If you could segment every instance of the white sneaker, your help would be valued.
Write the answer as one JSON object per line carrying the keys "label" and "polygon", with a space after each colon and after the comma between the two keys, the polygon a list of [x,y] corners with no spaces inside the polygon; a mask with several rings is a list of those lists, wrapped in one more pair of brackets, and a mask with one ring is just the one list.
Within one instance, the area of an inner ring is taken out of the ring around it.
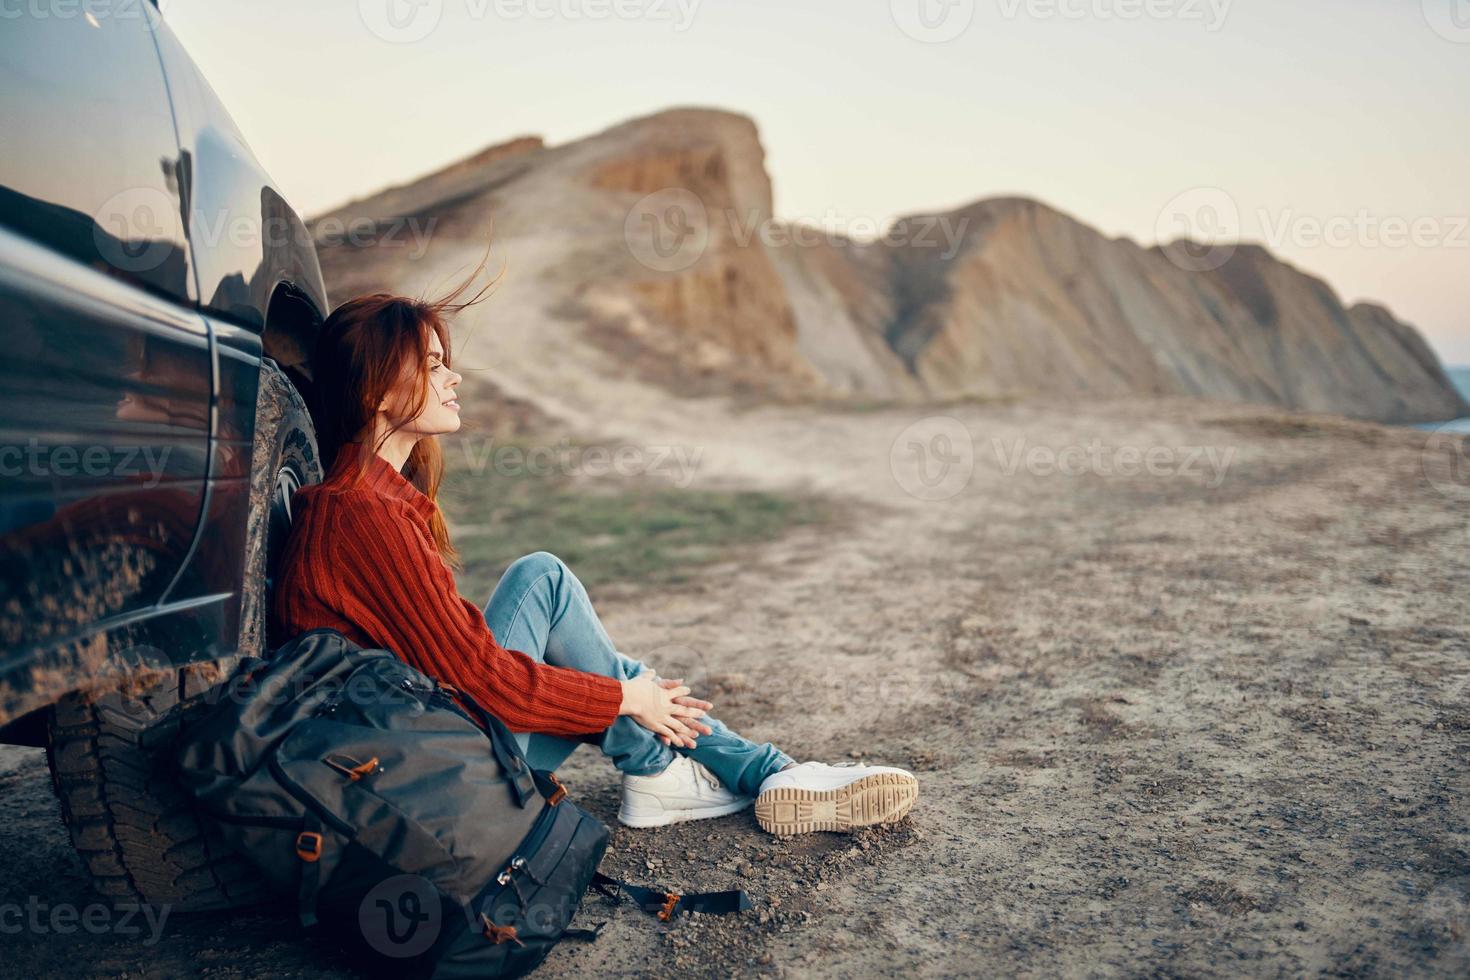
{"label": "white sneaker", "polygon": [[724,787],[718,778],[704,766],[687,756],[676,754],[673,762],[661,773],[650,776],[623,775],[622,796],[618,819],[623,825],[640,828],[662,826],[679,822],[723,816],[737,812],[750,806],[754,798],[735,794]]}
{"label": "white sneaker", "polygon": [[847,762],[831,765],[819,762],[806,762],[770,775],[762,782],[755,806],[756,820],[765,831],[781,836],[817,831],[848,831],[859,827],[896,822],[908,813],[918,796],[918,780],[904,769]]}

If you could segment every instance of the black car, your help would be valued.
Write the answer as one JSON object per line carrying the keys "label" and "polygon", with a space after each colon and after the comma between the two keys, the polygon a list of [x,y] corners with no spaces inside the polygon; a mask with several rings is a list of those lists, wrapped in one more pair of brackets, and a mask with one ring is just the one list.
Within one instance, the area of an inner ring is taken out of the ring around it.
{"label": "black car", "polygon": [[0,29],[0,358],[0,742],[47,747],[63,818],[101,893],[119,901],[167,902],[180,909],[223,907],[257,899],[259,884],[237,857],[201,830],[173,782],[163,751],[184,714],[226,676],[236,659],[270,648],[266,630],[271,555],[287,527],[293,489],[321,478],[306,397],[310,395],[309,355],[328,305],[316,252],[308,231],[250,151],[227,113],[149,0],[134,2],[16,7]]}

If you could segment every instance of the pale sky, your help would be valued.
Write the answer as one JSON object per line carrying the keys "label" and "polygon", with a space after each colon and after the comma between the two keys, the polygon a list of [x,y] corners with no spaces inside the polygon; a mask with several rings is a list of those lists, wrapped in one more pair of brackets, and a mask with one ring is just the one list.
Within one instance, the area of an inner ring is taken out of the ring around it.
{"label": "pale sky", "polygon": [[1151,245],[1189,215],[1198,231],[1232,230],[1328,281],[1345,299],[1379,301],[1422,330],[1448,363],[1470,365],[1470,0],[248,0],[164,0],[165,15],[290,200],[309,215],[518,135],[536,134],[558,144],[673,105],[709,105],[750,115],[761,129],[779,217],[862,230],[902,214],[943,211],[1002,193],[1033,196],[1109,234]]}

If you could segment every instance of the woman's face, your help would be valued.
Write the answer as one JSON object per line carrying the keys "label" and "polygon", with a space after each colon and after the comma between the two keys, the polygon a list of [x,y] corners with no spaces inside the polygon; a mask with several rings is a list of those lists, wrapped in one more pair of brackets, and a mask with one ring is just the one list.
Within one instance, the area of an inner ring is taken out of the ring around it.
{"label": "woman's face", "polygon": [[[462,377],[443,363],[444,350],[436,332],[431,331],[427,356],[428,388],[425,404],[417,417],[401,426],[401,431],[424,437],[455,432],[461,427],[457,390]],[[397,404],[410,403],[414,393],[417,366],[409,366],[397,392]],[[381,409],[392,424],[400,420],[392,414],[389,404],[390,399],[386,399]]]}

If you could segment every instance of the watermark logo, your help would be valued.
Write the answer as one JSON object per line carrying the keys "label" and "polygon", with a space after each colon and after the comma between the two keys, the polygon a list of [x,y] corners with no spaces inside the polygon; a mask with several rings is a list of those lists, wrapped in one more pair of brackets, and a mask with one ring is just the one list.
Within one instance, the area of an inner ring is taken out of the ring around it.
{"label": "watermark logo", "polygon": [[174,232],[177,209],[175,202],[169,195],[154,187],[134,187],[122,190],[105,201],[94,213],[93,237],[99,256],[111,266],[123,272],[151,271],[162,265],[175,250]]}
{"label": "watermark logo", "polygon": [[1326,216],[1303,215],[1288,207],[1275,216],[1262,208],[1256,215],[1267,244],[1275,250],[1287,245],[1304,248],[1328,247],[1335,248],[1451,248],[1470,249],[1470,215],[1422,215],[1411,218],[1399,215],[1379,215],[1362,208],[1353,213]]}
{"label": "watermark logo", "polygon": [[421,222],[417,216],[397,217],[379,220],[362,216],[347,219],[331,217],[322,219],[313,226],[312,233],[317,248],[327,248],[345,245],[353,248],[408,249],[404,259],[415,262],[426,254],[439,218],[433,217]]}
{"label": "watermark logo", "polygon": [[[144,19],[151,31],[159,20],[157,16],[149,17],[147,8],[151,0],[9,0],[0,4],[0,21],[22,18],[65,20],[80,18],[96,29],[105,20],[122,20]],[[161,15],[171,4],[171,0],[155,0]]]}
{"label": "watermark logo", "polygon": [[711,675],[705,655],[702,651],[690,646],[679,644],[666,644],[646,653],[646,660],[636,661],[643,669],[653,672],[657,679],[678,679],[691,689],[694,697],[709,700],[703,692],[708,689]]}
{"label": "watermark logo", "polygon": [[1184,270],[1195,272],[1213,271],[1225,265],[1234,253],[1240,233],[1240,216],[1235,200],[1219,187],[1198,187],[1186,191],[1171,199],[1160,212],[1156,220],[1155,239],[1162,245],[1170,243],[1164,250],[1170,261]]}
{"label": "watermark logo", "polygon": [[33,435],[25,445],[0,445],[0,476],[15,478],[26,476],[56,478],[87,477],[92,478],[145,478],[139,485],[149,488],[157,485],[165,475],[167,461],[173,447],[94,445],[44,445]]}
{"label": "watermark logo", "polygon": [[668,188],[646,196],[636,203],[625,219],[624,234],[626,245],[637,261],[656,272],[679,272],[689,268],[701,259],[710,243],[710,224],[708,212],[699,197],[689,190],[681,188]]}
{"label": "watermark logo", "polygon": [[[1439,248],[1470,249],[1470,215],[1384,215],[1361,208],[1354,212],[1322,216],[1306,214],[1289,207],[1273,210],[1261,207],[1252,214],[1262,242],[1270,249],[1299,248]],[[1231,194],[1218,187],[1196,187],[1175,197],[1158,213],[1155,235],[1170,261],[1186,271],[1212,271],[1228,263],[1240,241],[1242,222],[1240,209]]]}
{"label": "watermark logo", "polygon": [[891,223],[885,230],[876,219],[860,216],[843,217],[830,210],[812,223],[806,218],[789,221],[780,221],[750,209],[742,215],[730,208],[720,213],[734,242],[743,248],[758,240],[768,248],[798,248],[868,246],[876,245],[893,248],[942,250],[938,257],[946,261],[954,257],[962,246],[970,219],[962,216],[957,220],[948,215],[914,216]]}
{"label": "watermark logo", "polygon": [[1423,474],[1430,485],[1447,498],[1457,501],[1470,501],[1470,433],[1458,427],[1459,423],[1449,423],[1431,431],[1421,454],[1421,463]]}
{"label": "watermark logo", "polygon": [[1087,20],[1104,21],[1171,20],[1185,22],[1197,21],[1204,23],[1207,32],[1216,32],[1224,26],[1229,10],[1231,0],[999,0],[1002,17],[1013,20],[1022,15],[1038,20]]}
{"label": "watermark logo", "polygon": [[704,448],[678,445],[605,445],[577,446],[564,439],[555,444],[524,446],[510,444],[497,446],[494,439],[480,440],[470,437],[461,440],[465,470],[476,475],[492,472],[498,476],[544,478],[556,475],[576,477],[654,477],[667,480],[679,489],[686,489],[693,481],[702,461]]}
{"label": "watermark logo", "polygon": [[1425,932],[1437,951],[1437,961],[1444,966],[1456,965],[1464,966],[1470,958],[1470,876],[1460,876],[1437,883],[1425,896],[1422,908]]}
{"label": "watermark logo", "polygon": [[1424,18],[1433,31],[1441,37],[1455,43],[1470,44],[1470,0],[1421,0],[1421,6]]}
{"label": "watermark logo", "polygon": [[[494,19],[498,21],[537,20],[586,21],[622,20],[672,23],[674,32],[683,33],[692,27],[701,0],[464,0],[462,15],[472,22]],[[359,0],[359,18],[372,34],[389,43],[406,44],[423,40],[435,31],[443,20],[444,0]]]}
{"label": "watermark logo", "polygon": [[[325,218],[315,226],[315,240],[293,212],[267,215],[237,209],[192,207],[186,213],[188,238],[197,249],[269,250],[275,248],[346,245],[364,247],[408,249],[408,260],[416,260],[425,254],[439,218],[422,221],[414,216],[375,220],[363,217],[349,219]],[[93,211],[93,238],[100,258],[122,272],[139,272],[157,269],[174,254],[180,209],[175,198],[154,186],[124,188]]]}
{"label": "watermark logo", "polygon": [[438,938],[442,925],[443,912],[437,890],[421,875],[402,874],[385,879],[368,892],[360,904],[358,920],[361,935],[374,950],[382,955],[395,958],[410,958],[426,952]]}
{"label": "watermark logo", "polygon": [[890,470],[897,484],[910,495],[922,500],[937,501],[952,498],[967,486],[973,473],[975,458],[974,442],[967,428],[956,418],[945,416],[933,416],[918,421],[904,429],[893,442],[890,451]]}
{"label": "watermark logo", "polygon": [[976,11],[976,0],[890,0],[891,15],[895,23],[904,34],[921,43],[938,44],[954,40],[966,32],[973,22]]}
{"label": "watermark logo", "polygon": [[998,438],[992,439],[992,451],[1003,474],[1013,476],[1022,471],[1034,476],[1045,477],[1055,475],[1074,477],[1086,475],[1131,478],[1141,476],[1190,479],[1212,489],[1222,485],[1238,451],[1235,447],[1152,445],[1147,447],[1128,445],[1110,448],[1097,438],[1086,444],[1073,444],[1058,448],[1047,445],[1027,446],[1027,440],[1023,436],[1006,443]]}
{"label": "watermark logo", "polygon": [[675,33],[683,33],[692,26],[700,0],[467,0],[467,8],[472,18],[481,19],[491,10],[498,19],[509,20],[524,18],[540,20],[560,19],[569,21],[618,19],[627,21],[642,20],[656,22],[672,22]]}
{"label": "watermark logo", "polygon": [[443,16],[443,0],[358,0],[359,17],[370,32],[380,39],[389,43],[398,44],[414,43],[428,37],[438,26]]}
{"label": "watermark logo", "polygon": [[625,240],[631,254],[645,267],[662,272],[680,272],[702,259],[716,233],[737,248],[748,248],[758,244],[767,248],[852,248],[883,247],[938,251],[941,260],[949,261],[962,249],[970,218],[945,215],[908,217],[884,226],[878,219],[866,216],[844,216],[831,209],[819,216],[780,220],[757,208],[709,210],[695,193],[683,188],[668,188],[642,198],[625,218]]}
{"label": "watermark logo", "polygon": [[80,931],[93,935],[111,935],[129,937],[143,936],[142,946],[154,946],[160,939],[173,906],[131,903],[109,905],[99,902],[80,907],[69,903],[48,903],[33,894],[24,903],[0,901],[0,935],[14,935],[25,933],[36,935],[69,935]]}

